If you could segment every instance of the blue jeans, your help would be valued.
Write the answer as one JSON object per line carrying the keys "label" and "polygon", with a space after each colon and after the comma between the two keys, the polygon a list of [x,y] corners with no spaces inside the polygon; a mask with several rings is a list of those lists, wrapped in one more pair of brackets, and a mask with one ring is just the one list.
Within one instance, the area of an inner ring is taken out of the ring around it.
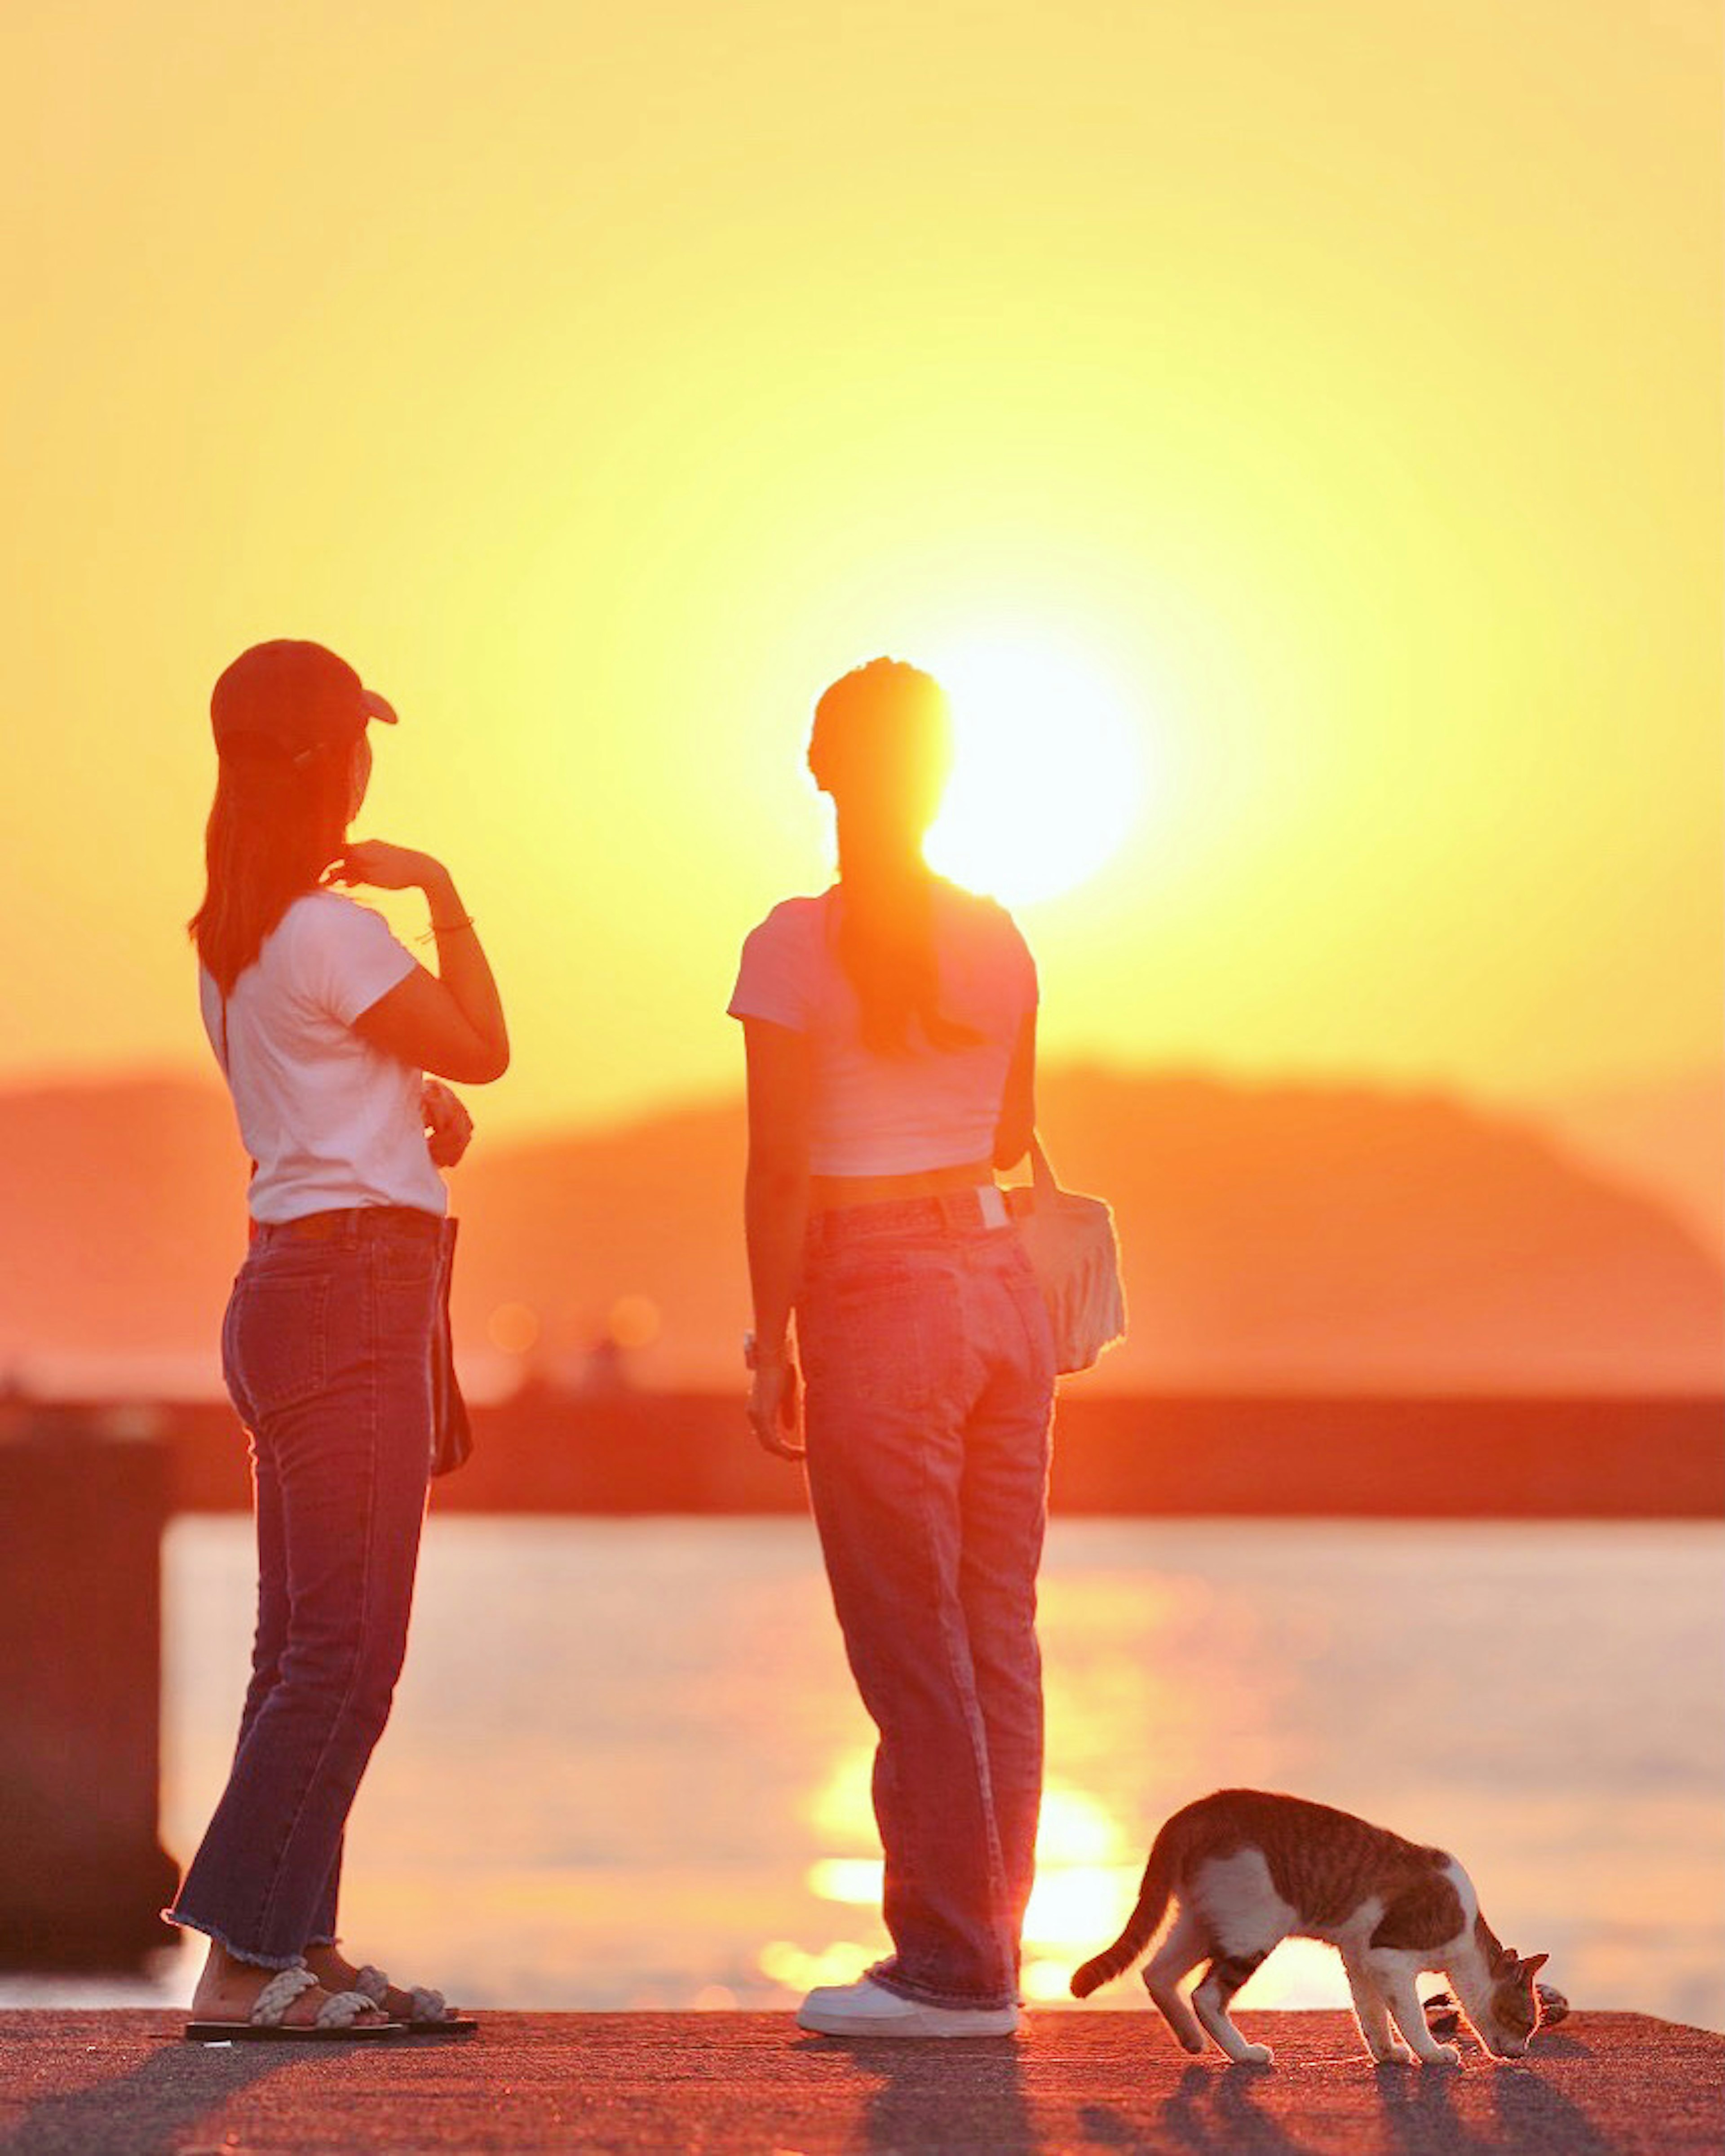
{"label": "blue jeans", "polygon": [[886,1861],[884,1917],[896,1952],[870,1974],[901,1996],[938,2005],[994,2009],[1017,1999],[1019,1932],[1032,1882],[1044,1757],[1040,1664],[1034,1623],[1055,1382],[1053,1341],[1036,1282],[1014,1229],[986,1226],[974,1192],[827,1212],[812,1222],[797,1323],[807,1382],[806,1436],[810,1493],[850,1668],[879,1734],[872,1790]]}
{"label": "blue jeans", "polygon": [[334,1940],[343,1831],[359,1781],[386,1721],[404,1654],[428,1485],[433,1425],[434,1350],[452,1231],[432,1214],[379,1207],[316,1216],[313,1222],[260,1229],[234,1285],[222,1333],[224,1378],[252,1444],[259,1569],[259,1611],[251,1676],[229,1781],[167,1918],[212,1936],[239,1958],[274,1969],[299,1964],[306,1947]]}

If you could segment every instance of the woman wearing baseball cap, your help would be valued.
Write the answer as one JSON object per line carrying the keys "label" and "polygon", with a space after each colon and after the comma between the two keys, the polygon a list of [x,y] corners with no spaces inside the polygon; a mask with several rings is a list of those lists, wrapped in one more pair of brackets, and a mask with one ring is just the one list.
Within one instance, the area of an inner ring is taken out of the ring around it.
{"label": "woman wearing baseball cap", "polygon": [[[445,867],[426,854],[381,841],[347,842],[372,769],[367,726],[397,716],[341,659],[316,644],[282,640],[250,648],[222,674],[211,700],[218,778],[206,837],[207,889],[189,928],[199,955],[202,1016],[254,1164],[248,1195],[252,1237],[222,1332],[224,1378],[252,1442],[260,1594],[251,1676],[229,1780],[167,1918],[210,1938],[187,2036],[379,2037],[420,2028],[469,2029],[433,1991],[398,1989],[336,1948],[336,1914],[344,1827],[362,1774],[386,1721],[403,1654],[434,1447],[449,1441],[446,1296],[453,1228],[439,1169],[460,1158],[472,1126],[443,1079],[485,1084],[503,1075],[510,1054],[500,998],[476,930]],[[374,912],[329,886],[331,882],[425,892],[437,971],[424,968]]]}

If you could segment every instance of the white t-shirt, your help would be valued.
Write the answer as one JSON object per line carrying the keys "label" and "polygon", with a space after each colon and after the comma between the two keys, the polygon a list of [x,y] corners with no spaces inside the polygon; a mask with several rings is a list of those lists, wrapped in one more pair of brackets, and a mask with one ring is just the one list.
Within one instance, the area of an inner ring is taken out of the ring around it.
{"label": "white t-shirt", "polygon": [[378,1204],[408,1206],[441,1216],[447,1210],[446,1188],[429,1153],[420,1102],[423,1073],[372,1047],[353,1030],[353,1021],[413,972],[416,962],[377,913],[338,893],[318,891],[294,901],[227,998],[224,1053],[223,999],[214,980],[200,968],[200,1005],[206,1030],[228,1082],[243,1140],[257,1166],[247,1197],[250,1213],[259,1222],[278,1223],[321,1210]]}
{"label": "white t-shirt", "polygon": [[729,1014],[769,1020],[809,1036],[814,1063],[809,1165],[813,1173],[842,1175],[900,1174],[988,1159],[992,1154],[1011,1055],[1024,1020],[1036,1008],[1038,992],[1034,961],[1011,916],[997,903],[937,878],[933,886],[934,933],[941,1014],[978,1033],[977,1043],[942,1050],[931,1046],[913,1022],[906,1052],[889,1056],[870,1050],[862,1042],[859,998],[838,953],[836,934],[843,900],[841,886],[819,897],[794,897],[778,906],[746,939]]}

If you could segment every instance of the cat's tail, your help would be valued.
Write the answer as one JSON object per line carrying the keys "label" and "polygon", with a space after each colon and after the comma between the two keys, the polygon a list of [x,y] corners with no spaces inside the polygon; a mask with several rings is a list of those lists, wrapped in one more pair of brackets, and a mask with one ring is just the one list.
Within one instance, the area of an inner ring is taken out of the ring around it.
{"label": "cat's tail", "polygon": [[1070,1978],[1070,1987],[1075,1997],[1084,1998],[1123,1972],[1140,1956],[1161,1925],[1172,1892],[1173,1868],[1168,1830],[1166,1826],[1153,1844],[1142,1879],[1137,1902],[1120,1937],[1106,1950],[1084,1964]]}

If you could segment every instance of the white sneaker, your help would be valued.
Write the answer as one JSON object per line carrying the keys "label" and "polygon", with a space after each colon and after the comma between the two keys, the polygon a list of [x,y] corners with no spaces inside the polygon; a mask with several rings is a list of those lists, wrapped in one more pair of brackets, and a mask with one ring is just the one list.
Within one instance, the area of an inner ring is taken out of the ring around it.
{"label": "white sneaker", "polygon": [[850,1985],[817,1987],[808,1994],[797,2016],[798,2025],[806,2030],[831,2035],[913,2039],[999,2036],[1014,2034],[1019,2025],[1019,2010],[1014,2005],[996,2009],[957,2009],[928,2005],[901,1997],[865,1977]]}

